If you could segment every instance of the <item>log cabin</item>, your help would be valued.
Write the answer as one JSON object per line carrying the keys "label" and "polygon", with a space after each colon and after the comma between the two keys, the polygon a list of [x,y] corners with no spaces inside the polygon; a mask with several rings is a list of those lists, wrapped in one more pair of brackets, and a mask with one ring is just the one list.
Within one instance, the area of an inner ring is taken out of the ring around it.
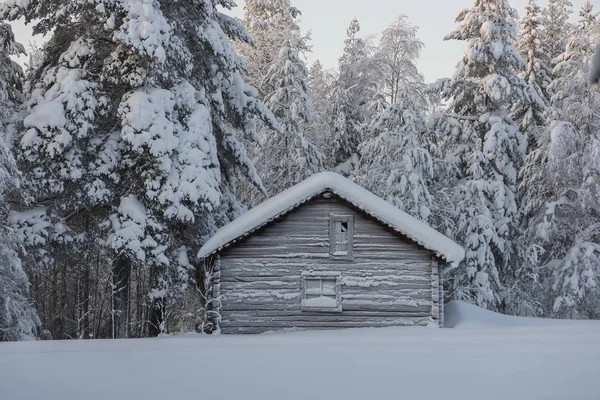
{"label": "log cabin", "polygon": [[211,279],[210,302],[213,306],[215,331],[225,334],[262,333],[267,331],[398,326],[443,326],[443,290],[442,273],[445,268],[461,261],[465,251],[452,240],[356,184],[336,173],[324,172],[315,175],[262,203],[222,228],[201,247],[198,255]]}

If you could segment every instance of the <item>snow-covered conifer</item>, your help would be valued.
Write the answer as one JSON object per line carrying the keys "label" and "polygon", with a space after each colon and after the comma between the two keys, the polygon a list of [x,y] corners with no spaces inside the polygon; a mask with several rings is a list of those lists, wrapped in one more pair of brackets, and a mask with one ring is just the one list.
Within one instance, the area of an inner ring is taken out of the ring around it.
{"label": "snow-covered conifer", "polygon": [[326,146],[330,129],[331,95],[331,89],[334,77],[332,72],[324,70],[323,66],[319,60],[316,60],[310,68],[308,76],[308,84],[309,94],[313,102],[314,118],[307,132],[307,138],[320,148],[324,149]]}
{"label": "snow-covered conifer", "polygon": [[547,55],[550,51],[545,39],[545,35],[541,27],[541,21],[540,9],[535,0],[530,0],[526,8],[526,13],[521,22],[521,30],[518,44],[518,48],[527,65],[525,71],[522,75],[528,86],[529,100],[525,102],[525,106],[514,110],[513,117],[519,124],[520,131],[527,136],[530,149],[536,145],[532,142],[537,130],[546,126],[547,122],[546,108],[549,103],[548,86],[551,81],[550,59]]}
{"label": "snow-covered conifer", "polygon": [[260,142],[257,147],[254,162],[264,185],[269,195],[274,195],[314,174],[323,170],[323,155],[319,149],[305,137],[305,133],[314,117],[311,99],[308,93],[308,72],[304,62],[300,57],[300,51],[304,48],[303,39],[297,35],[293,35],[279,53],[279,57],[271,67],[265,79],[275,90],[267,95],[265,103],[272,111],[282,127],[282,131],[267,128],[262,130]]}
{"label": "snow-covered conifer", "polygon": [[570,15],[573,13],[572,4],[569,0],[549,0],[548,5],[542,12],[544,19],[544,27],[546,39],[549,49],[548,57],[553,60],[565,51],[567,43],[572,32],[573,28],[569,21]]}
{"label": "snow-covered conifer", "polygon": [[[293,6],[290,0],[250,0],[246,2],[243,23],[247,28],[253,39],[252,43],[239,43],[237,47],[241,56],[246,62],[246,72],[244,76],[247,82],[258,89],[261,100],[274,90],[270,85],[266,77],[272,65],[278,59],[281,48],[285,46],[291,36],[300,34],[298,19],[301,14],[300,10]],[[303,37],[301,45],[307,46],[307,37]],[[299,49],[303,51],[307,49]]]}
{"label": "snow-covered conifer", "polygon": [[555,78],[549,87],[553,121],[551,127],[540,134],[538,149],[529,155],[523,172],[524,214],[530,221],[524,233],[524,241],[528,246],[529,259],[543,267],[549,273],[548,298],[546,307],[557,316],[573,316],[597,318],[600,301],[600,234],[600,179],[598,174],[600,163],[600,93],[587,82],[591,62],[598,37],[596,16],[590,3],[586,2],[580,13],[580,24],[574,35],[567,44],[565,52],[557,57],[558,62],[552,73]]}
{"label": "snow-covered conifer", "polygon": [[595,108],[598,91],[592,86],[588,84],[587,77],[591,68],[591,61],[594,55],[595,42],[600,39],[600,31],[592,5],[587,1],[580,12],[580,20],[578,28],[567,44],[566,50],[556,58],[558,62],[553,71],[554,78],[549,87],[553,116],[554,120],[571,122],[579,129],[589,129],[589,125],[594,123],[598,119]]}
{"label": "snow-covered conifer", "polygon": [[332,89],[331,131],[328,148],[328,164],[339,172],[348,175],[352,172],[358,153],[358,147],[366,139],[365,135],[367,120],[367,110],[369,102],[374,98],[375,91],[374,72],[372,61],[373,48],[369,39],[359,37],[360,25],[357,19],[353,19],[348,27],[343,54],[339,61],[339,73]]}
{"label": "snow-covered conifer", "polygon": [[21,67],[9,58],[10,56],[24,53],[23,47],[15,41],[14,35],[9,24],[0,21],[0,341],[36,339],[40,321],[29,297],[29,282],[19,255],[20,245],[18,237],[9,225],[9,215],[10,211],[9,198],[19,187],[19,177],[11,145],[15,128],[17,108],[22,100],[22,83],[23,73]]}
{"label": "snow-covered conifer", "polygon": [[321,108],[325,108],[325,104],[328,99],[332,82],[332,74],[324,69],[324,67],[320,61],[316,60],[309,69],[308,76],[308,82],[309,92],[313,100],[314,105],[320,105]]}
{"label": "snow-covered conifer", "polygon": [[[524,159],[525,141],[516,124],[508,115],[507,104],[526,99],[525,84],[517,74],[525,65],[514,45],[516,38],[516,13],[505,0],[476,0],[474,6],[461,12],[457,18],[461,26],[445,38],[466,41],[464,54],[452,78],[441,83],[443,98],[449,103],[445,115],[456,123],[443,124],[448,127],[446,143],[448,150],[447,159],[455,164],[458,181],[454,190],[458,216],[456,238],[466,248],[466,257],[461,267],[455,270],[452,284],[456,297],[468,299],[483,307],[498,308],[511,301],[511,294],[502,290],[515,279],[516,245],[513,240],[518,228],[518,213],[516,199],[517,173]],[[453,127],[460,123],[459,130]]]}
{"label": "snow-covered conifer", "polygon": [[429,181],[433,176],[433,161],[428,149],[428,145],[425,136],[424,101],[417,91],[406,89],[394,93],[396,102],[391,105],[379,115],[374,124],[375,137],[366,142],[361,148],[360,159],[355,178],[359,184],[369,190],[413,216],[427,222],[432,211],[432,197],[429,191]]}
{"label": "snow-covered conifer", "polygon": [[[44,63],[36,72],[28,94],[27,111],[20,140],[21,166],[36,188],[36,204],[44,207],[51,220],[60,225],[60,241],[76,249],[86,242],[111,249],[111,258],[106,262],[113,266],[115,296],[127,292],[126,284],[119,278],[131,264],[150,267],[153,276],[150,294],[153,304],[153,317],[177,290],[173,285],[185,278],[190,266],[181,264],[182,251],[192,260],[203,238],[225,222],[218,217],[229,214],[220,209],[233,203],[232,176],[239,176],[260,186],[260,180],[238,136],[239,130],[248,138],[255,137],[254,117],[258,115],[268,123],[277,124],[253,90],[237,73],[245,66],[230,44],[229,39],[251,42],[250,37],[240,23],[219,11],[219,7],[231,8],[233,3],[225,0],[176,2],[157,0],[102,0],[82,1],[42,0],[34,2],[11,0],[0,5],[0,17],[37,21],[33,31],[52,35],[44,48]],[[165,327],[161,320],[156,320],[150,331],[156,333]],[[126,319],[125,307],[114,312]],[[55,242],[45,246],[51,252],[59,244]]]}

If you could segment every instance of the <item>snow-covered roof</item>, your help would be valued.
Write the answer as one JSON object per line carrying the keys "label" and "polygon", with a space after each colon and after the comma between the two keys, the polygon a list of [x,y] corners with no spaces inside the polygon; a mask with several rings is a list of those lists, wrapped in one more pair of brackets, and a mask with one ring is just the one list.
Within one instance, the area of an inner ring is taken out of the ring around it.
{"label": "snow-covered roof", "polygon": [[216,232],[204,245],[198,253],[198,258],[205,258],[228,246],[238,239],[246,236],[286,213],[324,192],[331,192],[350,203],[362,211],[429,250],[450,263],[458,263],[465,257],[463,248],[450,239],[423,222],[416,219],[365,189],[340,175],[332,172],[323,172],[314,175],[294,186],[260,204],[239,217]]}

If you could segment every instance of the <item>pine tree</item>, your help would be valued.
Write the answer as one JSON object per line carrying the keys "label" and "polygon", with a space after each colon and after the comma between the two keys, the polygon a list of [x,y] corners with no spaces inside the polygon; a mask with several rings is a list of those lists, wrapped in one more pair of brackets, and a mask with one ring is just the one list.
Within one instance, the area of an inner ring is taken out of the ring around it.
{"label": "pine tree", "polygon": [[300,56],[301,49],[305,48],[302,37],[294,35],[281,50],[278,60],[272,65],[265,79],[275,90],[267,95],[265,102],[272,111],[282,127],[282,132],[272,129],[265,129],[261,134],[261,138],[254,161],[263,182],[269,195],[274,195],[314,174],[323,170],[323,155],[314,144],[307,140],[304,134],[314,117],[311,100],[308,94],[308,72],[304,63]]}
{"label": "pine tree", "polygon": [[[251,43],[241,43],[237,46],[241,57],[246,61],[247,70],[244,76],[247,82],[258,89],[260,98],[264,100],[266,96],[275,89],[269,85],[266,77],[272,65],[278,59],[280,50],[289,40],[291,36],[300,34],[298,19],[301,14],[300,10],[293,6],[290,0],[250,0],[246,2],[243,23],[247,28],[253,39]],[[303,51],[308,49],[307,43],[308,37],[304,37],[301,44],[307,47],[299,50]]]}
{"label": "pine tree", "polygon": [[[549,117],[548,109],[550,101],[548,90],[551,80],[552,72],[548,66],[552,61],[548,55],[550,51],[549,47],[545,40],[546,35],[542,27],[543,19],[540,14],[540,9],[534,0],[530,0],[526,8],[526,15],[521,21],[521,31],[518,43],[518,48],[526,63],[526,69],[521,75],[528,85],[528,101],[517,103],[512,109],[512,117],[518,122],[520,131],[525,135],[527,142],[526,161],[523,168],[519,172],[519,181],[526,180],[531,161],[536,163],[538,148],[544,144],[538,142],[544,131],[548,129]],[[522,300],[513,308],[513,312],[520,315],[538,315],[543,313],[540,297],[540,271],[534,249],[527,246],[528,240],[524,235],[531,223],[531,214],[524,211],[524,207],[529,203],[528,194],[529,187],[520,182],[518,187],[521,223],[518,240],[523,246],[520,254],[518,274],[519,278],[514,284]]]}
{"label": "pine tree", "polygon": [[16,42],[10,25],[0,21],[0,341],[35,339],[40,322],[36,311],[29,296],[29,281],[19,256],[19,239],[8,223],[11,209],[8,199],[14,192],[19,190],[19,176],[14,158],[10,146],[16,121],[17,107],[22,102],[22,84],[23,72],[19,65],[9,58],[12,55],[24,54],[24,48]]}
{"label": "pine tree", "polygon": [[317,59],[311,66],[308,73],[308,81],[309,93],[313,99],[314,105],[324,109],[326,106],[330,91],[330,87],[332,83],[332,77],[330,73],[324,69],[322,63]]}
{"label": "pine tree", "polygon": [[548,5],[542,12],[544,19],[544,28],[549,49],[548,57],[553,60],[565,51],[566,46],[568,39],[571,35],[572,27],[569,21],[570,15],[573,11],[571,2],[567,0],[549,0]]}
{"label": "pine tree", "polygon": [[515,196],[518,170],[522,164],[525,150],[525,141],[516,124],[508,115],[505,105],[514,102],[522,102],[526,97],[524,82],[518,77],[517,72],[524,68],[524,62],[513,45],[516,39],[515,11],[511,9],[506,0],[476,0],[474,6],[460,13],[456,20],[462,25],[445,38],[466,41],[465,54],[452,78],[442,83],[442,96],[448,103],[446,113],[451,122],[444,125],[448,127],[445,141],[448,148],[448,160],[454,163],[458,180],[455,191],[458,218],[456,236],[466,249],[466,257],[461,268],[455,270],[452,285],[456,297],[470,300],[481,306],[491,308],[505,308],[507,303],[511,303],[511,294],[503,291],[516,279],[515,263],[516,245],[512,240],[518,229],[518,213]]}
{"label": "pine tree", "polygon": [[565,51],[556,58],[558,62],[553,71],[554,78],[549,87],[553,115],[553,119],[559,121],[568,121],[574,124],[577,129],[590,130],[590,125],[594,124],[598,117],[595,112],[597,90],[588,84],[586,75],[590,70],[596,41],[600,40],[600,33],[597,24],[597,16],[594,12],[591,4],[587,0],[580,12],[580,22],[577,30],[568,43]]}
{"label": "pine tree", "polygon": [[530,149],[535,147],[534,138],[540,128],[546,127],[547,121],[546,109],[549,103],[548,87],[551,81],[551,71],[548,66],[551,61],[548,57],[549,49],[545,39],[545,35],[541,27],[540,9],[535,0],[530,0],[526,8],[526,15],[521,21],[521,31],[518,43],[518,49],[525,61],[527,66],[522,76],[528,85],[529,99],[525,104],[525,108],[513,109],[513,117],[519,124],[520,131],[527,136]]}
{"label": "pine tree", "polygon": [[524,211],[531,222],[524,233],[529,249],[529,258],[550,273],[546,304],[549,313],[560,316],[597,318],[600,304],[600,283],[597,278],[600,274],[600,179],[598,173],[600,169],[600,93],[586,82],[594,49],[594,42],[598,42],[596,17],[590,3],[586,2],[580,13],[580,24],[575,34],[567,44],[565,52],[556,58],[558,62],[553,71],[555,78],[549,87],[553,119],[551,127],[541,135],[539,148],[529,155],[524,169],[522,185],[525,199]]}
{"label": "pine tree", "polygon": [[331,89],[333,82],[333,74],[329,71],[324,70],[323,66],[319,60],[313,63],[309,70],[308,79],[308,93],[313,102],[314,118],[307,131],[307,138],[317,146],[323,149],[326,147],[329,134],[330,134],[330,126],[329,121],[331,110]]}
{"label": "pine tree", "polygon": [[[244,63],[235,53],[228,40],[252,41],[240,23],[218,11],[217,7],[231,7],[232,3],[226,0],[177,2],[153,0],[141,1],[66,2],[58,0],[42,0],[34,3],[20,2],[0,5],[0,17],[37,21],[33,32],[52,35],[44,50],[44,65],[34,73],[36,77],[28,94],[28,109],[20,144],[22,169],[36,188],[36,202],[53,225],[48,231],[46,249],[54,265],[64,262],[81,263],[88,247],[100,246],[109,250],[108,264],[113,265],[114,336],[127,336],[129,279],[132,265],[150,268],[152,310],[149,329],[154,335],[165,330],[164,308],[186,288],[188,275],[195,275],[186,259],[193,259],[203,239],[226,221],[234,202],[233,176],[242,176],[260,187],[260,180],[238,137],[239,130],[248,138],[255,137],[253,118],[258,115],[275,126],[276,122],[257,97],[256,91],[247,85],[236,72],[244,68]],[[66,245],[73,254],[67,261],[57,255]]]}
{"label": "pine tree", "polygon": [[432,196],[429,190],[429,184],[434,172],[432,156],[429,152],[425,135],[424,100],[412,90],[406,89],[397,92],[395,96],[396,102],[383,111],[376,120],[374,128],[377,135],[362,146],[361,151],[361,156],[355,179],[362,186],[383,198],[413,216],[427,222],[432,211]]}
{"label": "pine tree", "polygon": [[368,39],[357,37],[361,27],[355,18],[348,27],[343,54],[339,61],[339,74],[332,90],[332,108],[331,121],[332,131],[328,148],[328,153],[329,166],[346,175],[350,174],[357,160],[358,148],[365,138],[364,132],[368,120],[367,115],[367,107],[375,93],[375,85],[373,79],[372,57],[373,49]]}

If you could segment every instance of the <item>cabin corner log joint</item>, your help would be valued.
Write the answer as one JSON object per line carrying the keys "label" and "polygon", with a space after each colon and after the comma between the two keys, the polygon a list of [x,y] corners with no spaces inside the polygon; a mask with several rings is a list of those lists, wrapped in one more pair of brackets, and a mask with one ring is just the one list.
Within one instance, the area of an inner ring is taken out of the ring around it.
{"label": "cabin corner log joint", "polygon": [[327,172],[317,174],[261,204],[219,230],[202,248],[198,255],[206,264],[207,270],[213,271],[211,295],[213,326],[222,333],[255,333],[291,329],[327,329],[365,327],[443,325],[443,307],[442,270],[447,265],[459,262],[464,256],[464,250],[448,238],[357,185],[336,174]]}

